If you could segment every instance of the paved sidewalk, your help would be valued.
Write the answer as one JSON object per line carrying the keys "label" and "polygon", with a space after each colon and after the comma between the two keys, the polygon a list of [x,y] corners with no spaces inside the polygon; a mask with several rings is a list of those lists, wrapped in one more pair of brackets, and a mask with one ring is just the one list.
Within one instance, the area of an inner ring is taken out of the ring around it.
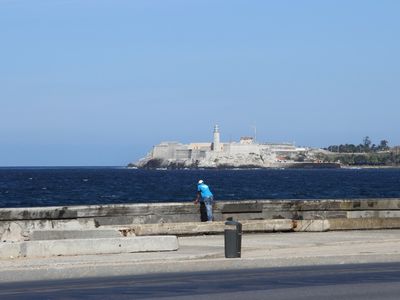
{"label": "paved sidewalk", "polygon": [[179,238],[179,251],[161,252],[96,255],[69,256],[45,258],[15,259],[0,260],[1,265],[0,274],[0,282],[27,281],[35,280],[128,275],[167,272],[202,271],[213,270],[287,266],[383,262],[400,262],[400,230],[381,230],[377,231],[347,231],[325,232],[278,233],[256,234],[244,234],[242,242],[242,258],[224,259],[224,235],[209,235]]}

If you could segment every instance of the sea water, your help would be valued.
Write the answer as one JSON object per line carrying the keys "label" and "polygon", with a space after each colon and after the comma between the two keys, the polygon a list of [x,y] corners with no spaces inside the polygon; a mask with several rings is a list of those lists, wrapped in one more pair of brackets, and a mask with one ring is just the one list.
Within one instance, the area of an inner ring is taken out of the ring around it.
{"label": "sea water", "polygon": [[216,200],[275,199],[341,199],[364,198],[383,198],[400,197],[400,169],[291,169],[279,170],[271,169],[249,170],[146,170],[122,168],[98,167],[81,167],[67,168],[60,167],[56,168],[0,168],[0,207],[70,206],[77,205],[131,203],[170,202],[192,201],[196,196],[197,180],[202,179],[210,186]]}

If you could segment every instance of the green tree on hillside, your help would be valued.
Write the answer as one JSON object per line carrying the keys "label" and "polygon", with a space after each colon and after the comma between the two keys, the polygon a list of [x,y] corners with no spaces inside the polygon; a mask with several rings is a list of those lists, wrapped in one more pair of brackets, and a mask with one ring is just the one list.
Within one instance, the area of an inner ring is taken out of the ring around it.
{"label": "green tree on hillside", "polygon": [[371,141],[369,137],[370,136],[367,136],[363,138],[362,149],[364,150],[361,152],[370,152],[372,150],[371,147],[372,142]]}
{"label": "green tree on hillside", "polygon": [[378,148],[381,151],[385,151],[389,150],[388,141],[386,140],[381,140],[379,145]]}
{"label": "green tree on hillside", "polygon": [[387,151],[390,149],[388,140],[381,140],[379,144],[380,145],[373,144],[368,135],[362,139],[364,140],[359,145],[349,144],[332,145],[326,148],[325,149],[332,152],[339,153],[370,153],[370,152],[374,153],[380,151]]}

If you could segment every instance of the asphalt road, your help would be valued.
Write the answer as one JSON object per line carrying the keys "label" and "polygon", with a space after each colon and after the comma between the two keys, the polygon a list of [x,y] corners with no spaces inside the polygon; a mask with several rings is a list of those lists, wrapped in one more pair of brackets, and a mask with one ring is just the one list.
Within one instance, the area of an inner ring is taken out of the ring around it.
{"label": "asphalt road", "polygon": [[400,263],[387,263],[383,264],[369,264],[275,268],[235,270],[230,271],[157,274],[136,276],[80,279],[76,280],[44,281],[0,284],[0,299],[145,299],[229,299],[323,299],[361,299],[365,300],[376,299],[400,299]]}

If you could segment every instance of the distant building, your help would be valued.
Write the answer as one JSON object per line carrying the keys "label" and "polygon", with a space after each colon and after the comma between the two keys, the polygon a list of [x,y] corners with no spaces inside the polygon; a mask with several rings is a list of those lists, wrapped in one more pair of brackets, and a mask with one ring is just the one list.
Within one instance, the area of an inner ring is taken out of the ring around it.
{"label": "distant building", "polygon": [[146,158],[140,160],[137,165],[144,166],[150,161],[155,160],[162,166],[170,166],[175,164],[181,166],[211,167],[226,166],[239,167],[244,166],[273,167],[282,162],[295,162],[301,157],[302,162],[304,159],[312,161],[311,153],[308,148],[299,148],[290,143],[256,143],[254,138],[249,136],[241,137],[239,142],[231,142],[227,143],[221,142],[219,126],[215,124],[213,134],[213,138],[212,142],[196,142],[188,144],[184,144],[177,142],[163,142],[153,147],[152,151],[148,154]]}
{"label": "distant building", "polygon": [[240,144],[253,144],[253,137],[251,137],[245,136],[247,137],[241,137],[240,140]]}
{"label": "distant building", "polygon": [[212,151],[217,152],[223,151],[222,150],[223,146],[221,145],[220,140],[220,135],[218,125],[215,125],[213,135]]}

